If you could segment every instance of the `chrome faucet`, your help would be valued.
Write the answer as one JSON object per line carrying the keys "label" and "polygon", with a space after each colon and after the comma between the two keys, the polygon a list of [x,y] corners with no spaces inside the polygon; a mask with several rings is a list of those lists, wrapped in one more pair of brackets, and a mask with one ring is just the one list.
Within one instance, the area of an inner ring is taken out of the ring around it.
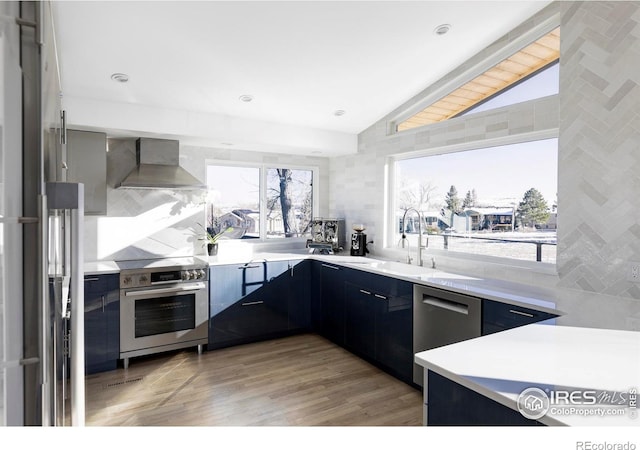
{"label": "chrome faucet", "polygon": [[[418,218],[418,233],[417,256],[417,265],[423,266],[422,251],[425,247],[423,247],[422,242],[422,217],[420,213],[417,209],[413,208],[408,208],[405,212],[403,216],[402,223],[402,246],[404,249],[404,242],[406,239],[406,233],[405,235],[406,227],[406,216],[409,211],[413,211],[417,214]],[[409,254],[407,258],[407,263],[410,264],[413,262]]]}

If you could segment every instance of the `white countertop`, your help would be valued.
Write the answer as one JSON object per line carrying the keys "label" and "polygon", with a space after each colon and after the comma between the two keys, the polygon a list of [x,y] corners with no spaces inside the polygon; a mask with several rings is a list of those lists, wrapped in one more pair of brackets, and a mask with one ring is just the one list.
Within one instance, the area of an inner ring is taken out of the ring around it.
{"label": "white countertop", "polygon": [[[449,379],[517,411],[517,398],[525,388],[536,387],[552,391],[573,390],[592,390],[628,393],[631,388],[640,389],[640,332],[533,324],[417,353],[414,358],[416,363]],[[552,404],[547,414],[538,420],[549,425],[592,426],[640,426],[640,403],[638,401],[634,419],[628,408],[623,415],[591,416],[568,413],[558,408],[559,404]]]}
{"label": "white countertop", "polygon": [[94,262],[86,262],[84,265],[84,269],[85,275],[93,275],[115,273],[121,272],[118,266],[114,261],[96,261]]}
{"label": "white countertop", "polygon": [[[389,276],[415,283],[509,304],[530,308],[558,315],[565,315],[562,311],[556,310],[554,293],[531,286],[512,283],[499,280],[477,278],[434,269],[374,258],[345,255],[341,254],[332,255],[310,254],[308,249],[298,251],[266,252],[254,253],[250,255],[242,252],[234,252],[216,256],[199,256],[209,262],[210,266],[237,264],[266,260],[268,261],[294,260],[311,258],[328,263],[336,264],[381,275]],[[119,269],[114,261],[85,262],[85,274],[89,275],[94,274],[118,273]]]}
{"label": "white countertop", "polygon": [[493,279],[487,279],[463,275],[425,267],[378,259],[332,255],[311,255],[315,259],[405,280],[414,283],[486,299],[493,300],[503,303],[530,308],[560,316],[566,314],[556,308],[555,293],[548,290],[516,283]]}

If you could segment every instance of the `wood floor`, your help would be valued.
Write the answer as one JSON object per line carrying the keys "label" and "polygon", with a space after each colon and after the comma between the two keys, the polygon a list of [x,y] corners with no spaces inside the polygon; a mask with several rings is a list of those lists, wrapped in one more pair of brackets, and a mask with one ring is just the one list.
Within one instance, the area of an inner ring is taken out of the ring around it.
{"label": "wood floor", "polygon": [[131,359],[129,368],[86,376],[86,426],[403,426],[422,425],[422,393],[398,380],[318,335],[305,334],[280,339],[205,352],[199,356],[194,349]]}

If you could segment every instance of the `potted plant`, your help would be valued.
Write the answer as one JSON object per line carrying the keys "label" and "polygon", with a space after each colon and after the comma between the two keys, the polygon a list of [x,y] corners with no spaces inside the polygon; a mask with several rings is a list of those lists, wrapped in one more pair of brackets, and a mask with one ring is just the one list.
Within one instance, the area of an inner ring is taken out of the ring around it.
{"label": "potted plant", "polygon": [[218,251],[218,241],[224,234],[233,230],[233,227],[228,227],[222,230],[220,224],[216,224],[211,221],[210,226],[206,227],[206,228],[199,224],[203,228],[205,232],[205,237],[200,239],[207,241],[207,251],[209,256],[213,256],[217,255]]}

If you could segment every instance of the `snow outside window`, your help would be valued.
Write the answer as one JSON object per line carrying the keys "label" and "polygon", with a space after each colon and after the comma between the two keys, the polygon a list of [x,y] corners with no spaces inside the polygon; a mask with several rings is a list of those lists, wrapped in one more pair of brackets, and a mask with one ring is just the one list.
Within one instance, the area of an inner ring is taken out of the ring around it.
{"label": "snow outside window", "polygon": [[211,164],[207,166],[207,179],[208,191],[206,205],[206,227],[211,234],[221,234],[222,239],[294,238],[308,236],[310,224],[313,214],[313,187],[314,169],[282,167],[218,165]]}
{"label": "snow outside window", "polygon": [[[395,161],[395,242],[399,242],[403,229],[411,246],[415,249],[419,228],[428,240],[428,248],[459,252],[551,263],[556,261],[557,173],[557,155],[558,139],[540,140]],[[422,224],[413,212],[407,214],[403,223],[403,216],[410,207],[421,212]]]}

